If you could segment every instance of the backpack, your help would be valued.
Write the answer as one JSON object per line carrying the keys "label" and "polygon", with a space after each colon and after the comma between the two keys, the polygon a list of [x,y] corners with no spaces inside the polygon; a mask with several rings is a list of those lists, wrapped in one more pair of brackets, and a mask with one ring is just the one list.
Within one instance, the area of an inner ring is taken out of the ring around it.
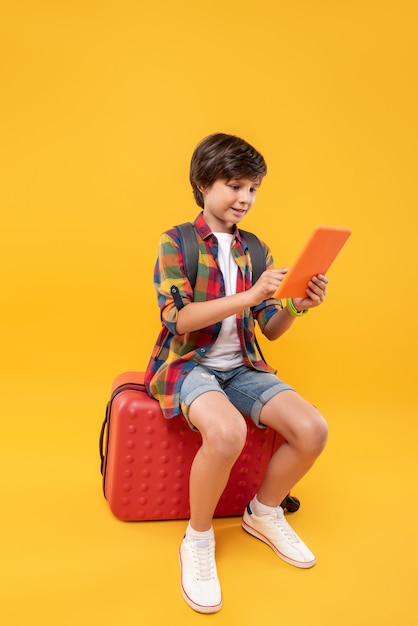
{"label": "backpack", "polygon": [[[180,236],[181,243],[181,247],[183,254],[183,260],[185,272],[193,289],[196,282],[198,263],[198,244],[193,224],[190,221],[176,226],[175,227]],[[258,237],[250,232],[240,229],[239,231],[247,245],[250,254],[252,265],[252,283],[254,284],[266,269],[266,261],[264,249]],[[255,335],[254,336],[255,344],[262,359],[265,361],[261,348]]]}
{"label": "backpack", "polygon": [[[197,274],[198,258],[198,245],[195,231],[192,222],[187,222],[176,226],[176,228],[180,236],[185,271],[191,285],[194,289]],[[250,232],[240,229],[239,232],[247,244],[252,263],[252,283],[254,284],[266,269],[266,262],[265,253],[261,243],[258,237]]]}

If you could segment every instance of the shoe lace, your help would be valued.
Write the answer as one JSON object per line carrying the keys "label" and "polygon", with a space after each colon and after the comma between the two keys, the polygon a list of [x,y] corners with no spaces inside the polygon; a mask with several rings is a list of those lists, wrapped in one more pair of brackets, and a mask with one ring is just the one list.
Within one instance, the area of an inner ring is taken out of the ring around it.
{"label": "shoe lace", "polygon": [[300,542],[300,540],[298,536],[288,523],[284,516],[283,512],[280,511],[276,511],[277,513],[272,520],[274,524],[278,529],[286,538],[290,543],[296,544]]}
{"label": "shoe lace", "polygon": [[206,581],[215,579],[215,569],[214,548],[208,540],[192,541],[192,553],[196,579],[202,581]]}

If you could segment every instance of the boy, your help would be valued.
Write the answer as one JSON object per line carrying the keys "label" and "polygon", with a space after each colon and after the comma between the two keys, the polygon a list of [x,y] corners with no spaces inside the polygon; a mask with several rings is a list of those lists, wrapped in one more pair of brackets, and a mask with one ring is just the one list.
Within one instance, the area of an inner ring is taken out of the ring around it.
{"label": "boy", "polygon": [[215,544],[212,520],[217,503],[227,483],[231,469],[243,449],[247,431],[244,415],[248,416],[261,428],[270,427],[282,435],[286,441],[271,458],[260,491],[247,506],[241,522],[244,530],[268,544],[280,558],[298,567],[309,568],[315,564],[316,558],[289,526],[280,504],[293,487],[305,474],[324,448],[327,437],[327,423],[316,409],[296,393],[291,386],[278,379],[274,370],[263,361],[256,348],[254,340],[254,319],[269,340],[277,339],[300,317],[324,301],[328,279],[321,275],[312,277],[304,298],[288,300],[285,307],[273,297],[288,268],[274,269],[270,249],[264,245],[267,269],[253,286],[251,280],[251,261],[237,227],[253,205],[257,191],[267,170],[263,157],[247,142],[237,137],[220,133],[208,136],[198,144],[191,159],[190,178],[195,200],[202,210],[193,224],[199,244],[198,271],[194,291],[186,278],[178,233],[173,228],[161,236],[154,278],[162,320],[162,328],[148,366],[145,378],[149,394],[158,399],[165,417],[172,418],[182,413],[192,429],[200,431],[202,444],[193,461],[190,477],[190,519],[180,548],[181,588],[184,599],[194,610],[204,613],[216,612],[222,607],[222,595],[215,562]]}

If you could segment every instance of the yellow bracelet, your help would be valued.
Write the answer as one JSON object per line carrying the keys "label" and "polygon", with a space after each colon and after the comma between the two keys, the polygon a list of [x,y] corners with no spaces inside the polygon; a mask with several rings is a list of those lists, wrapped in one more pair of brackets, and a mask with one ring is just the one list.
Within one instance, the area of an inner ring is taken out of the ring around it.
{"label": "yellow bracelet", "polygon": [[287,299],[286,302],[286,307],[291,316],[296,317],[300,317],[307,314],[308,313],[308,309],[300,311],[297,310],[293,302],[293,299]]}

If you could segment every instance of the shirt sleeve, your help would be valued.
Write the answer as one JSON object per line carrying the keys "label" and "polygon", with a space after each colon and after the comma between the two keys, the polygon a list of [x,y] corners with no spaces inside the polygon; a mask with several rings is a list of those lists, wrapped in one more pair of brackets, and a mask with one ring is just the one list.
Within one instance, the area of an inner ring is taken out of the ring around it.
{"label": "shirt sleeve", "polygon": [[160,310],[161,320],[172,334],[177,334],[176,330],[176,326],[178,319],[178,311],[184,306],[193,301],[193,290],[188,279],[185,274],[182,252],[178,241],[173,233],[169,231],[160,236],[158,257],[155,268],[154,275],[154,283],[158,296],[158,303]]}

